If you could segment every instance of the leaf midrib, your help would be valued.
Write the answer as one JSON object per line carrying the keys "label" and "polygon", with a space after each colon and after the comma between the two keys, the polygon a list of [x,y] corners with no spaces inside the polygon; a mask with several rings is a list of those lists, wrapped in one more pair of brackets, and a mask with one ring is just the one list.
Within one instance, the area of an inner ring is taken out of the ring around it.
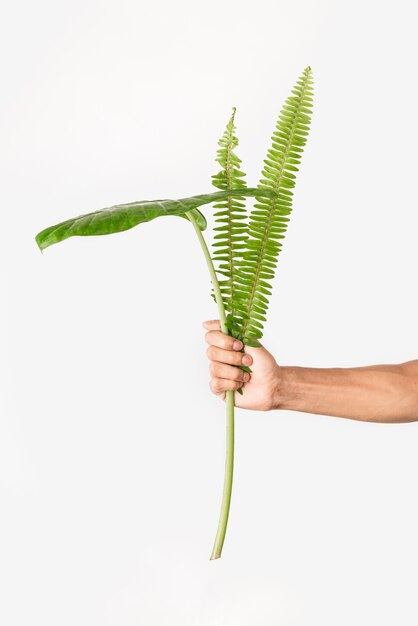
{"label": "leaf midrib", "polygon": [[[234,316],[234,310],[233,306],[234,298],[234,273],[233,266],[232,235],[232,207],[231,209],[232,199],[229,195],[227,199],[228,207],[228,234],[229,256],[230,275],[231,309],[231,315]],[[231,127],[229,130],[229,138],[227,146],[226,170],[227,186],[229,192],[231,188],[230,182],[230,161],[232,149],[233,135],[233,131],[235,112],[235,110],[231,122]]]}

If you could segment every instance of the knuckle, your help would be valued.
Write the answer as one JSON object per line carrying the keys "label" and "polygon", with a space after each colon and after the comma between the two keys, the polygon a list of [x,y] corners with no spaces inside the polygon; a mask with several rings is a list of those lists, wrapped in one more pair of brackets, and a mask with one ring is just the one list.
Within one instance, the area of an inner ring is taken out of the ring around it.
{"label": "knuckle", "polygon": [[217,366],[215,362],[211,362],[209,368],[210,372],[212,376],[215,376],[217,371]]}
{"label": "knuckle", "polygon": [[222,384],[220,379],[216,378],[212,380],[212,389],[214,393],[219,393],[221,390],[222,392]]}
{"label": "knuckle", "polygon": [[209,346],[206,352],[209,359],[213,359],[214,354],[213,353],[214,351],[212,346]]}
{"label": "knuckle", "polygon": [[210,330],[207,334],[206,339],[207,343],[211,345],[216,345],[216,339],[217,331],[215,330]]}

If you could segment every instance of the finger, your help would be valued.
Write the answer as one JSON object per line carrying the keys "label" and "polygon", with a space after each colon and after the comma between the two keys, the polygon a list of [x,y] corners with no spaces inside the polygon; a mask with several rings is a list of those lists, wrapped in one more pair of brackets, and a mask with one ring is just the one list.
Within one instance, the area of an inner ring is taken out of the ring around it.
{"label": "finger", "polygon": [[209,320],[204,322],[203,321],[203,326],[208,330],[220,330],[221,326],[220,325],[220,321],[218,320]]}
{"label": "finger", "polygon": [[219,378],[215,378],[210,381],[210,388],[213,393],[217,395],[222,394],[227,391],[235,391],[242,386],[242,382]]}
{"label": "finger", "polygon": [[244,383],[250,381],[250,374],[241,370],[237,367],[232,366],[221,363],[215,361],[211,363],[210,367],[210,371],[213,378],[217,378],[228,379],[236,382],[237,381]]}
{"label": "finger", "polygon": [[252,357],[248,354],[234,351],[230,350],[226,350],[210,345],[207,350],[207,355],[210,360],[228,364],[231,365],[244,365],[249,366],[252,362]]}
{"label": "finger", "polygon": [[243,343],[240,341],[232,337],[225,334],[218,330],[211,330],[205,334],[205,339],[208,344],[228,350],[241,350],[243,347]]}

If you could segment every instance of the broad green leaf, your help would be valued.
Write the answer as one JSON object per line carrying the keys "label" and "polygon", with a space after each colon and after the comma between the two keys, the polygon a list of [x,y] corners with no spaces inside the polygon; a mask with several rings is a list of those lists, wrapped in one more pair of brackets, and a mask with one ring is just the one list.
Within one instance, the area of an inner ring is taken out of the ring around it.
{"label": "broad green leaf", "polygon": [[194,216],[198,221],[199,226],[202,230],[206,225],[206,221],[203,215],[197,211],[197,207],[224,200],[229,196],[275,197],[277,195],[273,190],[262,188],[241,188],[230,190],[221,191],[209,194],[204,194],[176,200],[167,199],[163,200],[141,201],[117,205],[73,218],[49,227],[40,232],[36,237],[36,241],[41,251],[50,246],[73,236],[91,236],[112,234],[130,229],[141,223],[147,222],[161,216],[168,216],[173,215],[185,217],[185,213],[194,211]]}

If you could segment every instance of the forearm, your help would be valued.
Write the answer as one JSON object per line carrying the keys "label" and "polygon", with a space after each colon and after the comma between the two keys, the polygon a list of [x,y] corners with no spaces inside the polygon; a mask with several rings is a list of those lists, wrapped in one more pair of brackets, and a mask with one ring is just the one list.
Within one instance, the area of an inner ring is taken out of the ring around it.
{"label": "forearm", "polygon": [[390,423],[410,422],[418,420],[418,360],[396,365],[380,365],[352,368],[327,368],[279,367],[277,387],[275,393],[274,408],[282,409],[368,421]]}

